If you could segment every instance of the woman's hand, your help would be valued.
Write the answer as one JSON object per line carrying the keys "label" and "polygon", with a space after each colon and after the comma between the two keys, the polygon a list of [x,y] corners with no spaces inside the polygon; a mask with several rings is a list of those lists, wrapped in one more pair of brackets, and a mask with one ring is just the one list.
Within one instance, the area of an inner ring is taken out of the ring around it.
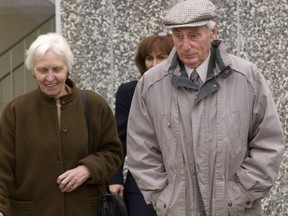
{"label": "woman's hand", "polygon": [[0,211],[0,216],[5,216],[1,213]]}
{"label": "woman's hand", "polygon": [[123,185],[119,184],[112,184],[114,185],[109,185],[109,189],[112,194],[119,194],[123,199],[123,195],[124,189]]}
{"label": "woman's hand", "polygon": [[61,190],[61,192],[70,192],[74,190],[84,183],[86,180],[90,178],[90,173],[87,167],[83,165],[81,165],[73,169],[67,171],[61,175],[57,178],[57,182],[59,185],[59,190]]}

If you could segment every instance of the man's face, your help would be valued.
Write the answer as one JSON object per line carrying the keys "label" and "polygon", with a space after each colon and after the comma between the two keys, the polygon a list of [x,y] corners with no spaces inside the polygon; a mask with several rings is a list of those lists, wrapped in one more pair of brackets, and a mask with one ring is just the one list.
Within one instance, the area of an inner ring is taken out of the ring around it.
{"label": "man's face", "polygon": [[205,24],[205,26],[195,27],[189,27],[177,28],[173,29],[172,37],[174,42],[174,45],[181,61],[186,65],[191,68],[195,69],[203,62],[204,62],[208,55],[211,47],[211,43],[217,35],[217,29],[216,25],[211,32]]}

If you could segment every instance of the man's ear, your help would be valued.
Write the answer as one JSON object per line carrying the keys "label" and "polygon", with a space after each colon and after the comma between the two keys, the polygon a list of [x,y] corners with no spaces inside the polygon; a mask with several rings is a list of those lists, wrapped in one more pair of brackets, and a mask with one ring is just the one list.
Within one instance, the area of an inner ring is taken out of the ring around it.
{"label": "man's ear", "polygon": [[216,23],[215,26],[212,28],[211,33],[211,37],[212,41],[215,40],[216,36],[217,38],[218,28]]}

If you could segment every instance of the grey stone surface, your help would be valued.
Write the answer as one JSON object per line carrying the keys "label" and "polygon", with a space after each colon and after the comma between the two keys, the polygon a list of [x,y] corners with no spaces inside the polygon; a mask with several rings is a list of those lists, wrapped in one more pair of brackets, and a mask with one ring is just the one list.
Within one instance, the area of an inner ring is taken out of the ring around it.
{"label": "grey stone surface", "polygon": [[[152,32],[165,31],[161,21],[167,8],[177,0],[123,0],[119,1],[105,0],[61,0],[62,32],[71,44],[76,60],[71,76],[78,86],[96,91],[103,95],[114,110],[115,93],[120,83],[139,78],[134,63],[134,56],[138,42],[146,35]],[[288,48],[288,0],[213,0],[219,10],[219,39],[223,39],[229,51],[255,63],[263,73],[273,93],[283,127],[286,143],[288,139],[288,92],[288,64],[287,60]],[[286,151],[278,179],[267,198],[263,200],[264,215],[288,215],[288,155]]]}

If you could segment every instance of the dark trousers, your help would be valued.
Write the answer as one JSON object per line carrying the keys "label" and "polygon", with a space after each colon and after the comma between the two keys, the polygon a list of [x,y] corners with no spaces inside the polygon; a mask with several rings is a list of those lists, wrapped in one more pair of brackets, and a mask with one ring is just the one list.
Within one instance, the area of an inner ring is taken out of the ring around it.
{"label": "dark trousers", "polygon": [[147,205],[143,198],[142,194],[126,194],[125,198],[125,202],[127,206],[129,216],[156,216],[156,213],[151,204]]}
{"label": "dark trousers", "polygon": [[129,171],[128,170],[126,181],[125,183],[124,198],[128,211],[128,215],[131,216],[157,216],[156,212],[151,204],[147,205],[142,194],[141,193],[133,177]]}

